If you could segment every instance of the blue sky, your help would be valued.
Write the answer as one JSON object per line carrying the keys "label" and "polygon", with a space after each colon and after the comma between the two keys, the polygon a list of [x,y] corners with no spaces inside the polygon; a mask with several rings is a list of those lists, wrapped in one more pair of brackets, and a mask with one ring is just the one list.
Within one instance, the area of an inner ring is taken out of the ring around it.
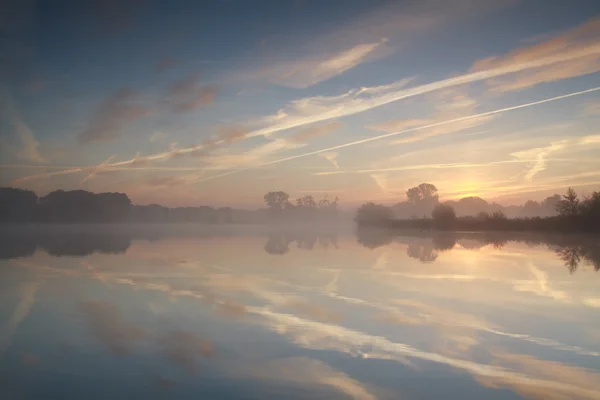
{"label": "blue sky", "polygon": [[307,194],[339,196],[343,204],[354,205],[369,200],[391,203],[403,200],[405,190],[422,182],[435,183],[444,199],[475,195],[506,204],[541,198],[573,186],[584,194],[600,188],[600,90],[600,4],[595,1],[529,1],[485,2],[472,0],[444,1],[216,1],[208,2],[142,0],[136,1],[7,1],[0,25],[3,34],[0,88],[0,185],[29,188],[41,195],[56,189],[126,192],[137,204],[258,206],[267,190],[285,190],[294,197]]}

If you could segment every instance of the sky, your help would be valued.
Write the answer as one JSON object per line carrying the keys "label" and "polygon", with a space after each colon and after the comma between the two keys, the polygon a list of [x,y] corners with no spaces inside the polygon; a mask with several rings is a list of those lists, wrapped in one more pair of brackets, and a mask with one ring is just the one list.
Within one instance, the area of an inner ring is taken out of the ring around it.
{"label": "sky", "polygon": [[474,195],[506,205],[541,199],[572,186],[584,196],[600,189],[600,5],[599,1],[513,0],[500,2],[471,0],[374,1],[220,1],[103,0],[85,1],[7,0],[0,7],[0,185],[31,189],[41,196],[58,189],[127,193],[135,205],[156,203],[171,206],[205,205],[259,208],[267,191],[284,190],[293,198],[305,195],[339,197],[342,206],[355,206],[367,201],[391,204],[404,200],[406,190],[423,182],[436,184],[442,201]]}

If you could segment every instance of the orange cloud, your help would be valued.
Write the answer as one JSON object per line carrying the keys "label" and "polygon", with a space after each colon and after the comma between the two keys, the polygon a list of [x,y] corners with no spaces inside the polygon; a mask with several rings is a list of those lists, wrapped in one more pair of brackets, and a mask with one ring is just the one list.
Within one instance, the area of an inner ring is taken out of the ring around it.
{"label": "orange cloud", "polygon": [[530,62],[543,58],[562,56],[577,53],[584,53],[588,50],[592,51],[589,55],[579,58],[555,63],[519,73],[509,79],[488,80],[488,83],[493,91],[504,92],[524,89],[542,83],[556,81],[593,73],[600,71],[600,56],[596,50],[600,41],[600,18],[596,17],[569,31],[544,42],[520,48],[513,51],[504,56],[492,57],[475,62],[471,68],[471,72],[485,71],[490,69],[503,68]]}

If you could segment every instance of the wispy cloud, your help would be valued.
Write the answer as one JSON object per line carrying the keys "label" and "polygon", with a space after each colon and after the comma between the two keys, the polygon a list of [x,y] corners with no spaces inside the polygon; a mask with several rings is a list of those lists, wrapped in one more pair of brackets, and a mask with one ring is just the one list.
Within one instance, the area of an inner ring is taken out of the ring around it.
{"label": "wispy cloud", "polygon": [[267,80],[278,85],[296,88],[305,88],[316,84],[341,74],[354,67],[365,62],[370,61],[380,55],[385,53],[377,50],[383,50],[387,41],[385,38],[378,41],[370,43],[359,44],[347,49],[323,56],[303,59],[280,63],[257,72],[256,76]]}
{"label": "wispy cloud", "polygon": [[318,154],[318,156],[326,160],[337,170],[340,168],[338,163],[337,161],[338,153],[336,152],[328,152],[326,153],[322,153]]}
{"label": "wispy cloud", "polygon": [[303,143],[307,142],[315,138],[323,136],[335,131],[343,125],[337,121],[332,121],[332,122],[303,129],[295,133],[291,136],[288,139],[294,142]]}
{"label": "wispy cloud", "polygon": [[32,281],[22,285],[20,292],[20,300],[15,309],[7,321],[0,329],[0,357],[9,346],[18,327],[27,316],[36,300],[36,294],[42,283],[38,281]]}
{"label": "wispy cloud", "polygon": [[529,71],[520,73],[508,80],[491,80],[487,82],[492,90],[502,92],[524,89],[541,83],[555,81],[593,73],[600,71],[600,57],[598,53],[598,47],[600,43],[600,18],[596,17],[573,29],[541,43],[517,49],[504,56],[492,57],[478,61],[472,66],[472,71],[480,71],[499,68],[504,68],[529,62],[543,58],[560,56],[564,57],[573,54],[582,54],[575,59],[559,61],[546,65],[542,65]]}
{"label": "wispy cloud", "polygon": [[[388,121],[371,126],[369,128],[377,131],[392,132],[404,130],[419,126],[430,125],[442,121],[471,115],[476,113],[477,102],[456,88],[446,89],[435,92],[428,96],[433,102],[434,112],[428,119],[400,119]],[[393,144],[401,144],[417,142],[428,138],[446,134],[454,133],[481,125],[494,117],[490,115],[487,115],[480,118],[462,120],[449,124],[416,132],[407,137],[397,139],[391,142]]]}
{"label": "wispy cloud", "polygon": [[[304,357],[294,357],[284,359],[274,360],[262,365],[253,364],[251,368],[240,368],[241,375],[248,375],[254,379],[260,379],[269,381],[274,380],[278,382],[290,382],[313,388],[315,387],[322,386],[335,390],[350,398],[357,400],[376,400],[377,398],[366,385],[358,381],[320,361]],[[312,393],[318,397],[318,393]]]}
{"label": "wispy cloud", "polygon": [[172,83],[168,89],[169,100],[171,104],[172,111],[178,113],[194,111],[199,108],[213,103],[218,93],[218,88],[214,85],[202,85],[200,82],[200,72],[192,72],[187,76],[179,80]]}
{"label": "wispy cloud", "polygon": [[589,145],[600,144],[600,134],[596,135],[591,135],[585,136],[580,139],[578,143],[582,145]]}
{"label": "wispy cloud", "polygon": [[16,157],[24,161],[35,163],[42,163],[46,161],[39,151],[40,144],[29,127],[22,118],[12,95],[4,88],[0,86],[0,116],[8,122],[12,127],[21,143],[21,148]]}
{"label": "wispy cloud", "polygon": [[96,141],[108,141],[116,139],[122,132],[123,128],[128,124],[142,118],[152,114],[153,108],[138,103],[138,95],[132,90],[127,88],[123,88],[111,95],[102,102],[89,118],[87,129],[79,134],[78,139],[80,144],[84,144]]}
{"label": "wispy cloud", "polygon": [[518,159],[516,160],[504,160],[485,163],[451,163],[429,164],[407,165],[402,166],[385,168],[366,169],[348,170],[332,171],[316,172],[312,174],[316,176],[325,175],[345,174],[348,173],[368,174],[390,172],[434,169],[449,169],[472,168],[476,168],[492,166],[503,164],[512,164],[527,163],[535,161],[534,159]]}
{"label": "wispy cloud", "polygon": [[139,327],[124,320],[118,309],[114,304],[106,302],[82,302],[79,308],[85,319],[91,334],[103,345],[111,352],[116,355],[122,356],[130,353],[135,342],[145,337],[145,331]]}
{"label": "wispy cloud", "polygon": [[384,173],[372,173],[374,174],[370,174],[370,176],[379,189],[383,192],[387,192],[388,191],[389,183],[388,175]]}
{"label": "wispy cloud", "polygon": [[277,132],[326,120],[335,119],[356,114],[404,99],[466,84],[485,80],[532,69],[570,61],[589,56],[600,56],[600,43],[564,53],[545,55],[541,58],[529,59],[516,63],[502,64],[497,67],[478,71],[410,88],[405,88],[411,79],[401,80],[388,85],[373,87],[365,87],[351,90],[338,96],[318,96],[305,98],[293,101],[281,109],[277,113],[263,118],[262,122],[267,125],[250,133],[248,137],[270,135]]}
{"label": "wispy cloud", "polygon": [[536,175],[546,169],[548,162],[548,158],[551,153],[559,151],[567,147],[568,141],[559,141],[561,142],[556,142],[546,147],[533,149],[512,153],[511,155],[520,159],[532,159],[536,160],[532,164],[530,169],[525,173],[524,177],[526,181],[531,182]]}
{"label": "wispy cloud", "polygon": [[586,115],[593,116],[600,115],[600,101],[589,101],[591,102],[587,102],[584,106],[584,111]]}
{"label": "wispy cloud", "polygon": [[154,131],[150,136],[148,139],[151,143],[153,143],[166,138],[167,136],[167,135],[160,131]]}
{"label": "wispy cloud", "polygon": [[[326,148],[266,162],[253,166],[240,166],[237,170],[193,181],[211,180],[230,175],[237,172],[260,166],[266,166],[323,153],[331,152],[340,149],[389,138],[409,132],[454,123],[459,121],[471,119],[508,112],[546,103],[582,95],[600,90],[600,87],[595,87],[586,90],[570,93],[563,95],[532,102],[472,115],[453,119],[432,124],[384,134],[364,139],[354,141]],[[26,176],[13,181],[13,185],[30,180],[65,174],[81,172],[82,168],[75,168],[71,169],[49,173]],[[145,156],[143,160],[150,161],[162,160],[171,156],[171,151]],[[203,149],[204,145],[199,145],[179,150],[182,153],[191,153]],[[132,164],[136,159],[132,159],[118,162],[107,165],[111,167],[118,167]],[[247,137],[253,136],[251,132]],[[286,146],[290,147],[287,141]]]}

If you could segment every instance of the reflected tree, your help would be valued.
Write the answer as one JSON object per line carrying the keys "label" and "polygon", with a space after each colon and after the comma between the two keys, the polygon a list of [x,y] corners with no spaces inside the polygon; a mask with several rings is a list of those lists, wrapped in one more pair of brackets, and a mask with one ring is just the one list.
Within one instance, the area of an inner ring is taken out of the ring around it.
{"label": "reflected tree", "polygon": [[437,259],[438,255],[430,244],[413,243],[408,246],[407,251],[407,255],[412,258],[417,259],[423,263],[429,263],[433,262]]}

